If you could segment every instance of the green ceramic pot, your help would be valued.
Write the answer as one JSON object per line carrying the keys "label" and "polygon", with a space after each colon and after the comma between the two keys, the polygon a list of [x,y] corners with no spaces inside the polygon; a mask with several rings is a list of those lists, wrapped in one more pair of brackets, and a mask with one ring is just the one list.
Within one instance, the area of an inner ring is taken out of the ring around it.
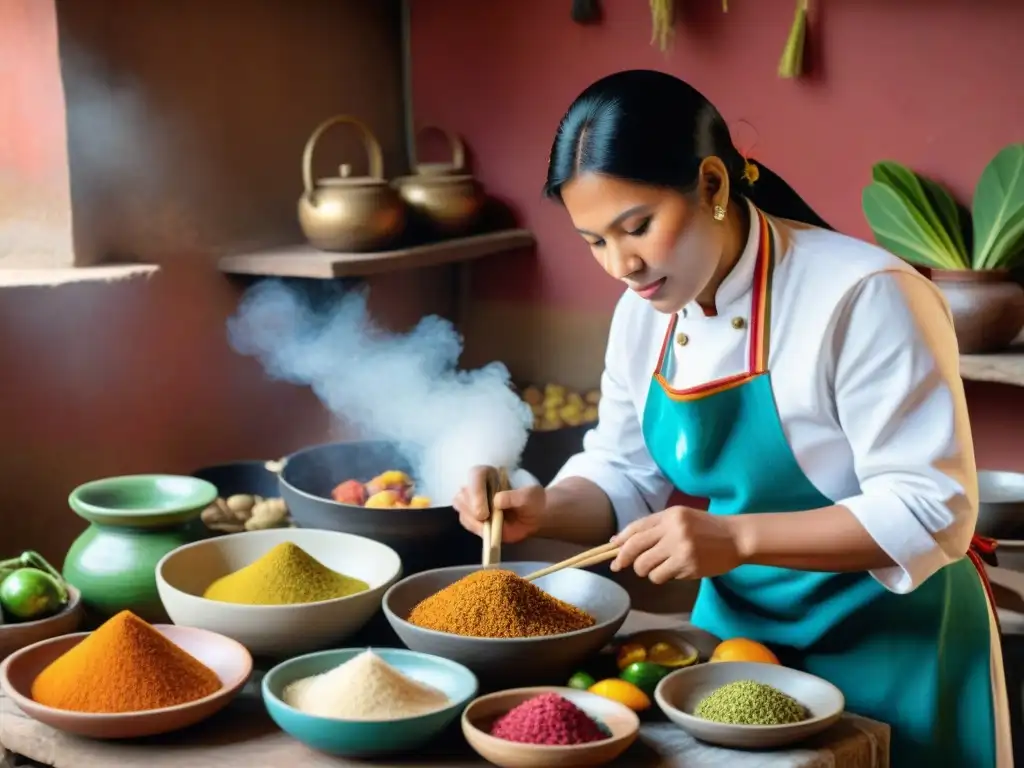
{"label": "green ceramic pot", "polygon": [[102,619],[127,609],[150,623],[170,623],[158,594],[155,575],[156,564],[162,557],[178,547],[202,537],[201,511],[216,499],[218,489],[210,483],[194,477],[167,475],[133,475],[96,480],[79,486],[70,495],[69,504],[73,511],[91,524],[73,544],[67,554],[63,569],[63,577],[79,590],[87,610],[96,618]]}

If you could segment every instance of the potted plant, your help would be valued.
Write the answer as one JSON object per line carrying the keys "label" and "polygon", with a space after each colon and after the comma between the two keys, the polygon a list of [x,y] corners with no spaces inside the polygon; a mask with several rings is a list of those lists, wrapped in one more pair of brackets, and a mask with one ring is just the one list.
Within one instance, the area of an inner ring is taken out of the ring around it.
{"label": "potted plant", "polygon": [[1011,275],[1012,269],[1024,265],[1024,142],[1005,146],[985,167],[975,189],[970,211],[958,204],[943,187],[898,163],[885,160],[872,167],[873,181],[863,191],[862,202],[864,213],[879,244],[927,274],[945,296],[951,310],[961,353],[989,353],[1008,347],[1024,327],[1024,291]]}

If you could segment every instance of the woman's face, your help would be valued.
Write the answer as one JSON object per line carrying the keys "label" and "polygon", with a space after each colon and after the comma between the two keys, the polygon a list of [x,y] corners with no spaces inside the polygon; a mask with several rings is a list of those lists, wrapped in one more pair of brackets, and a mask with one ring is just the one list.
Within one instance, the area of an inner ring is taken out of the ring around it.
{"label": "woman's face", "polygon": [[702,194],[684,195],[674,191],[592,173],[583,173],[562,186],[562,199],[576,229],[589,245],[595,258],[608,274],[624,283],[662,313],[676,313],[699,296],[715,275],[724,246],[724,227],[712,217],[712,205],[701,202]]}

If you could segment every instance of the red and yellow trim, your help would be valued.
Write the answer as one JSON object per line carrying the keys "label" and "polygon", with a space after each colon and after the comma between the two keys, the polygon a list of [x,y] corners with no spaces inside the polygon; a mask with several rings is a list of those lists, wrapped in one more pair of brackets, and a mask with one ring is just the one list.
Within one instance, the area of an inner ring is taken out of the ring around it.
{"label": "red and yellow trim", "polygon": [[994,593],[982,555],[991,555],[996,551],[998,544],[996,540],[975,534],[972,538],[967,554],[978,573],[998,628],[1000,624]]}
{"label": "red and yellow trim", "polygon": [[670,319],[659,357],[654,377],[670,399],[677,401],[690,401],[720,393],[737,387],[767,372],[769,352],[771,297],[775,260],[775,249],[774,236],[765,216],[758,210],[759,240],[752,287],[751,316],[749,327],[750,346],[747,372],[719,379],[693,387],[679,390],[671,388],[663,373],[665,360],[677,323],[677,314]]}

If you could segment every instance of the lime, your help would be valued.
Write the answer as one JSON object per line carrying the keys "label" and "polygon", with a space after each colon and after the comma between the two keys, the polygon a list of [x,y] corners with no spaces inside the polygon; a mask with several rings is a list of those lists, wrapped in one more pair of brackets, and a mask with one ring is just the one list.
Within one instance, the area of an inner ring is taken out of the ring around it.
{"label": "lime", "polygon": [[649,662],[637,662],[630,665],[620,672],[620,678],[636,686],[649,696],[653,695],[654,690],[660,680],[669,673],[670,669],[662,665]]}
{"label": "lime", "polygon": [[578,671],[568,680],[568,687],[580,690],[587,690],[596,683],[595,679],[587,673],[582,671]]}
{"label": "lime", "polygon": [[43,571],[30,567],[24,567],[10,573],[0,584],[0,606],[5,614],[21,620],[34,620],[59,611],[63,604],[62,588],[53,577]]}

